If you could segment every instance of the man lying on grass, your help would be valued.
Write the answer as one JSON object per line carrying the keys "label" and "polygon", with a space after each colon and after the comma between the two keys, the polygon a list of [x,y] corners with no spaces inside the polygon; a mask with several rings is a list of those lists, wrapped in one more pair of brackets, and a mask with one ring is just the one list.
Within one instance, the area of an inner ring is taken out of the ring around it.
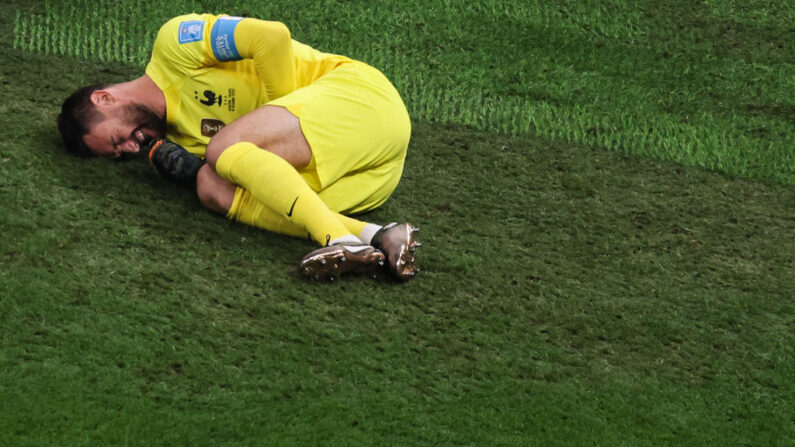
{"label": "man lying on grass", "polygon": [[375,68],[343,56],[322,53],[291,39],[289,30],[282,23],[237,17],[192,14],[174,18],[160,28],[145,75],[122,84],[84,86],[66,100],[56,122],[67,149],[75,155],[113,158],[148,152],[150,161],[164,177],[176,183],[195,182],[198,197],[204,206],[238,221],[283,234],[314,239],[324,247],[309,253],[301,262],[299,271],[309,278],[333,277],[346,272],[371,273],[385,265],[396,279],[405,281],[417,275],[414,258],[416,228],[407,223],[380,226],[344,216],[374,209],[384,203],[396,187],[401,176],[411,131],[408,113],[397,91],[385,76]]}

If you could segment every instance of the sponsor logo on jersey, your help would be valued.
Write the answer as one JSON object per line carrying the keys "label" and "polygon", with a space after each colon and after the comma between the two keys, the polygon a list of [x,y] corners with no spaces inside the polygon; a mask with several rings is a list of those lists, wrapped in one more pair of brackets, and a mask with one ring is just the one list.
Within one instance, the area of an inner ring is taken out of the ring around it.
{"label": "sponsor logo on jersey", "polygon": [[206,118],[201,120],[201,134],[206,137],[211,137],[221,130],[226,124],[218,119]]}
{"label": "sponsor logo on jersey", "polygon": [[189,21],[184,21],[180,23],[178,35],[179,39],[179,44],[191,43],[192,42],[201,41],[203,37],[204,22],[199,20],[193,20]]}
{"label": "sponsor logo on jersey", "polygon": [[216,59],[222,62],[231,61],[236,61],[242,59],[236,47],[234,39],[234,31],[239,21],[242,20],[242,17],[221,17],[215,23],[212,28],[211,35],[211,46]]}

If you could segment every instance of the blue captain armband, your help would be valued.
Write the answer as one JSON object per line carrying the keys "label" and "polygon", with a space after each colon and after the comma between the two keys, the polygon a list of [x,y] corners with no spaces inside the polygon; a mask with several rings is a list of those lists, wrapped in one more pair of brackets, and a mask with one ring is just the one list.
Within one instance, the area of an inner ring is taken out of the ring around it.
{"label": "blue captain armband", "polygon": [[234,39],[234,32],[237,25],[243,18],[241,17],[221,17],[213,25],[211,33],[211,44],[214,55],[216,59],[222,62],[242,60],[242,59],[236,47]]}

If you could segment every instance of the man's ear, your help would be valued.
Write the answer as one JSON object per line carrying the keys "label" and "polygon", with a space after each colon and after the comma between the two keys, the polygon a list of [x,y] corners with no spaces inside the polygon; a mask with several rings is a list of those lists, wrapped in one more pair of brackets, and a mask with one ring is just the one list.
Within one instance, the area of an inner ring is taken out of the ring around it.
{"label": "man's ear", "polygon": [[96,106],[103,106],[112,105],[116,100],[112,93],[107,90],[96,90],[90,94],[90,98],[91,102]]}

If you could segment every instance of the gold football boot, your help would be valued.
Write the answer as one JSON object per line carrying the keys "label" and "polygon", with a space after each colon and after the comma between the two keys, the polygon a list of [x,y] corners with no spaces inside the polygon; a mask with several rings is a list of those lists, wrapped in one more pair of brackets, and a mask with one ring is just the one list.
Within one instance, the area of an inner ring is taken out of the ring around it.
{"label": "gold football boot", "polygon": [[316,280],[323,278],[335,282],[343,273],[370,273],[374,275],[385,266],[385,254],[370,245],[339,244],[324,247],[313,251],[304,257],[299,266],[299,271],[303,276]]}
{"label": "gold football boot", "polygon": [[382,228],[373,236],[371,244],[385,254],[388,264],[389,270],[393,277],[400,281],[407,281],[415,277],[419,270],[415,263],[414,251],[422,245],[415,240],[415,234],[421,230],[408,223],[390,223]]}

